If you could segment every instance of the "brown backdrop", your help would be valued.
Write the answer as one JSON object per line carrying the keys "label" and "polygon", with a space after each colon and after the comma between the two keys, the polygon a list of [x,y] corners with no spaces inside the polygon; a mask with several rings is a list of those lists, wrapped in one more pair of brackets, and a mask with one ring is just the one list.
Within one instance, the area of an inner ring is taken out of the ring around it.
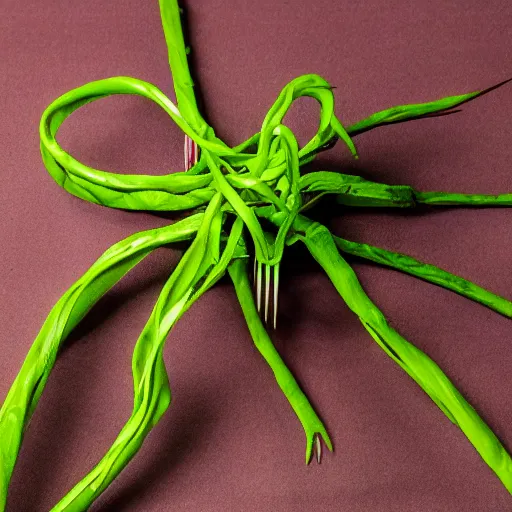
{"label": "brown backdrop", "polygon": [[[285,264],[276,344],[327,425],[336,449],[320,463],[304,466],[305,439],[301,427],[252,343],[228,281],[220,284],[190,310],[169,337],[165,355],[174,401],[135,459],[92,508],[96,511],[342,511],[500,512],[512,509],[511,497],[465,438],[406,374],[376,346],[315,264],[299,252]],[[285,0],[189,0],[191,42],[207,116],[227,143],[236,144],[257,130],[281,87],[300,73],[317,72],[336,86],[337,113],[347,125],[375,111],[401,103],[420,102],[486,87],[511,76],[512,5],[506,0],[352,2]],[[2,0],[0,7],[0,262],[0,401],[4,397],[51,306],[107,247],[131,233],[170,222],[165,216],[111,210],[81,201],[60,189],[45,171],[39,155],[38,124],[43,109],[61,93],[92,80],[117,75],[135,76],[152,82],[173,96],[157,2],[122,0],[75,2],[60,0]],[[132,402],[130,363],[133,345],[179,252],[160,249],[102,300],[67,343],[28,429],[12,481],[7,510],[18,512],[48,511],[103,455],[130,414]],[[397,330],[436,360],[508,447],[512,450],[512,344],[510,320],[452,293],[393,271],[354,261],[361,282]],[[355,166],[341,145],[321,158],[319,168],[344,170],[395,184],[408,183],[420,189],[495,193],[511,191],[512,88],[510,84],[464,107],[460,114],[377,129],[356,139],[361,158]],[[339,235],[404,252],[464,276],[501,295],[512,297],[511,251],[512,225],[510,209],[440,209],[411,212],[339,209],[330,225]],[[92,166],[122,172],[159,173],[182,167],[182,135],[162,111],[141,99],[116,97],[89,105],[65,123],[59,139],[70,152]],[[318,113],[313,101],[299,100],[286,120],[302,142],[315,131]]]}

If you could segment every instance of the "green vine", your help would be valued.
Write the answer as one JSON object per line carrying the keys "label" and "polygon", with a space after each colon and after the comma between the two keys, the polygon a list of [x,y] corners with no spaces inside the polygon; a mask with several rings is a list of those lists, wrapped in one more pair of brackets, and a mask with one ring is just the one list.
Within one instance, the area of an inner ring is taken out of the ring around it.
{"label": "green vine", "polygon": [[[170,404],[171,394],[162,354],[167,335],[186,310],[222,277],[228,273],[256,347],[270,367],[304,430],[306,438],[305,460],[308,464],[314,452],[320,461],[322,441],[331,452],[333,447],[324,425],[275,348],[265,326],[271,313],[276,326],[280,264],[285,247],[297,242],[303,242],[373,339],[425,392],[464,434],[512,495],[512,459],[492,431],[431,359],[403,338],[387,322],[384,316],[368,297],[342,253],[355,255],[409,273],[479,302],[505,316],[512,317],[512,303],[464,279],[410,257],[335,237],[326,227],[306,217],[307,210],[326,195],[333,195],[340,204],[355,206],[384,206],[406,208],[420,203],[434,205],[512,205],[512,194],[492,195],[419,192],[408,186],[395,186],[372,182],[357,176],[331,172],[300,173],[303,166],[341,139],[355,159],[358,155],[352,138],[378,126],[454,112],[452,109],[505,83],[483,90],[426,103],[398,106],[379,112],[345,128],[335,114],[333,88],[320,76],[311,74],[298,77],[285,86],[264,118],[260,131],[233,149],[217,137],[198,110],[183,36],[177,0],[159,0],[161,15],[177,101],[177,106],[154,85],[131,77],[115,77],[89,83],[63,94],[44,111],[40,124],[41,154],[47,170],[61,187],[79,198],[108,207],[136,210],[189,212],[187,217],[169,226],[137,233],[111,246],[60,299],[48,315],[0,409],[0,512],[5,509],[9,483],[27,424],[36,407],[64,340],[96,302],[138,263],[156,249],[170,243],[188,241],[189,246],[164,287],[135,346],[132,363],[134,394],[133,411],[115,441],[95,467],[51,510],[56,511],[83,511],[104,491],[137,452],[145,438]],[[186,135],[186,171],[159,176],[119,175],[85,166],[61,148],[55,138],[60,126],[69,115],[85,104],[115,94],[135,94],[151,100],[165,110]],[[296,137],[282,122],[292,103],[303,95],[314,98],[321,108],[317,133],[300,149]]]}

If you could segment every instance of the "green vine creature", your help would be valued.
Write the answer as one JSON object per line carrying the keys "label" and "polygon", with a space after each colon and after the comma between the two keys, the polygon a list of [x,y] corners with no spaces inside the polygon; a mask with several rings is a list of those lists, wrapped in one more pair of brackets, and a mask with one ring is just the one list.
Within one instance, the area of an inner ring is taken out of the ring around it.
{"label": "green vine creature", "polygon": [[[313,455],[320,461],[322,441],[331,452],[333,447],[324,425],[274,347],[264,324],[276,324],[279,281],[279,266],[285,247],[301,241],[333,282],[340,295],[383,351],[417,382],[444,414],[459,427],[511,494],[512,490],[512,460],[499,440],[431,359],[396,332],[363,290],[352,268],[341,254],[351,254],[403,271],[461,294],[511,318],[512,303],[468,281],[414,258],[335,237],[325,226],[306,217],[306,211],[326,194],[334,195],[339,204],[361,206],[413,207],[418,203],[434,205],[512,205],[512,193],[494,196],[434,192],[420,193],[407,186],[394,186],[372,182],[356,176],[330,172],[301,173],[302,167],[341,138],[355,158],[357,154],[351,137],[382,125],[453,112],[452,108],[486,93],[493,88],[421,104],[398,106],[376,113],[346,129],[334,114],[333,88],[322,77],[312,74],[298,77],[285,86],[263,120],[260,131],[233,149],[218,138],[199,112],[188,65],[177,0],[160,0],[160,10],[174,82],[176,105],[151,83],[128,77],[116,77],[92,82],[64,94],[46,109],[40,123],[41,151],[45,166],[58,184],[77,197],[108,207],[133,210],[188,211],[188,217],[165,227],[137,233],[111,246],[60,299],[50,313],[33,344],[0,410],[0,511],[5,509],[9,483],[27,424],[36,407],[64,340],[91,308],[126,273],[157,248],[175,242],[190,242],[180,261],[163,288],[134,349],[132,366],[134,390],[133,412],[108,451],[97,464],[52,510],[57,511],[85,511],[129,462],[170,404],[171,396],[162,354],[167,335],[186,310],[228,272],[254,343],[274,373],[275,378],[304,429],[306,440],[305,460],[307,464]],[[160,176],[118,175],[85,166],[61,148],[55,138],[60,125],[74,111],[85,104],[113,94],[134,94],[150,99],[164,109],[185,134],[186,171]],[[312,97],[321,105],[318,132],[300,149],[293,133],[282,121],[292,102],[302,96]]]}

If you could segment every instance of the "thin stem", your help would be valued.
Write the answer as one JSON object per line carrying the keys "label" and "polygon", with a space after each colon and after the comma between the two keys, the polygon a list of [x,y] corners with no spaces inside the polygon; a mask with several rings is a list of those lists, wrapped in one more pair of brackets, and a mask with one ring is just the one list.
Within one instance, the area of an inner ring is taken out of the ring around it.
{"label": "thin stem", "polygon": [[432,265],[424,263],[410,256],[390,251],[367,244],[357,243],[333,236],[333,240],[341,251],[353,255],[388,266],[443,287],[482,304],[507,317],[512,318],[512,302],[481,287],[463,278]]}
{"label": "thin stem", "polygon": [[314,440],[316,434],[321,436],[329,450],[332,451],[332,444],[324,426],[290,371],[286,366],[273,344],[262,322],[255,305],[248,277],[246,263],[241,260],[235,260],[230,266],[228,270],[235,287],[236,293],[251,335],[256,347],[272,370],[277,382],[296,414],[304,429],[306,436],[306,464],[310,461],[312,453]]}
{"label": "thin stem", "polygon": [[379,126],[387,124],[392,124],[427,117],[440,113],[445,113],[451,109],[490,92],[495,89],[502,86],[512,80],[512,79],[507,79],[486,89],[460,95],[452,96],[429,102],[418,104],[412,104],[396,106],[376,113],[348,127],[347,130],[348,134],[354,136]]}
{"label": "thin stem", "polygon": [[194,85],[190,72],[180,16],[180,11],[177,0],[159,0],[162,24],[167,45],[168,51],[169,65],[172,72],[177,103],[181,113],[186,120],[196,131],[202,135],[209,127],[199,112],[193,87]]}
{"label": "thin stem", "polygon": [[474,206],[512,206],[512,193],[508,193],[496,195],[484,194],[465,194],[457,193],[435,192],[415,192],[415,199],[417,203],[432,205],[455,206],[459,205]]}

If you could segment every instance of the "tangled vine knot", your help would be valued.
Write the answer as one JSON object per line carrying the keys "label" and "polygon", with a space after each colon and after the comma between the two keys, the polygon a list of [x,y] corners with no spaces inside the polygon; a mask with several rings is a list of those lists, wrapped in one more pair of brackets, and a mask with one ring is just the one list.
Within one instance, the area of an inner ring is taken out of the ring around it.
{"label": "tangled vine knot", "polygon": [[[222,142],[198,111],[189,69],[177,0],[159,0],[176,96],[176,105],[152,84],[131,77],[116,77],[92,82],[62,95],[44,111],[40,125],[41,149],[44,165],[58,184],[79,198],[108,207],[132,210],[161,211],[185,211],[189,214],[174,224],[134,234],[112,246],[69,288],[51,310],[0,410],[0,512],[5,509],[7,490],[26,426],[36,407],[62,345],[69,333],[104,294],[153,250],[174,242],[187,241],[191,243],[165,284],[134,349],[132,363],[134,394],[133,412],[116,439],[97,465],[54,507],[53,512],[86,510],[126,466],[170,404],[171,394],[162,354],[168,333],[190,306],[228,272],[254,343],[271,370],[306,433],[306,463],[315,451],[320,462],[322,440],[332,452],[332,443],[325,426],[275,348],[261,318],[263,274],[265,278],[264,320],[268,321],[270,281],[273,285],[274,328],[276,324],[279,268],[285,246],[302,241],[330,279],[340,295],[381,349],[423,389],[454,425],[459,427],[508,490],[512,494],[512,460],[503,445],[434,361],[395,331],[361,287],[356,275],[341,253],[358,256],[399,270],[444,287],[480,303],[508,317],[512,317],[512,302],[451,273],[398,253],[336,237],[326,227],[308,218],[304,213],[327,193],[334,196],[339,205],[413,207],[419,203],[434,205],[512,205],[512,194],[491,195],[417,191],[408,186],[376,183],[357,176],[325,171],[301,173],[301,168],[341,139],[356,159],[357,154],[352,137],[382,125],[456,112],[452,109],[505,83],[483,90],[424,103],[398,106],[376,113],[345,128],[334,113],[334,93],[328,82],[314,73],[298,77],[284,87],[264,119],[260,131],[234,148]],[[86,166],[62,149],[55,137],[63,121],[77,109],[93,101],[115,94],[133,94],[145,97],[162,107],[185,134],[186,171],[160,175],[116,174]],[[315,135],[302,148],[283,120],[293,101],[305,95],[313,98],[320,104],[320,121]],[[249,277],[247,259],[254,258],[256,301]]]}

